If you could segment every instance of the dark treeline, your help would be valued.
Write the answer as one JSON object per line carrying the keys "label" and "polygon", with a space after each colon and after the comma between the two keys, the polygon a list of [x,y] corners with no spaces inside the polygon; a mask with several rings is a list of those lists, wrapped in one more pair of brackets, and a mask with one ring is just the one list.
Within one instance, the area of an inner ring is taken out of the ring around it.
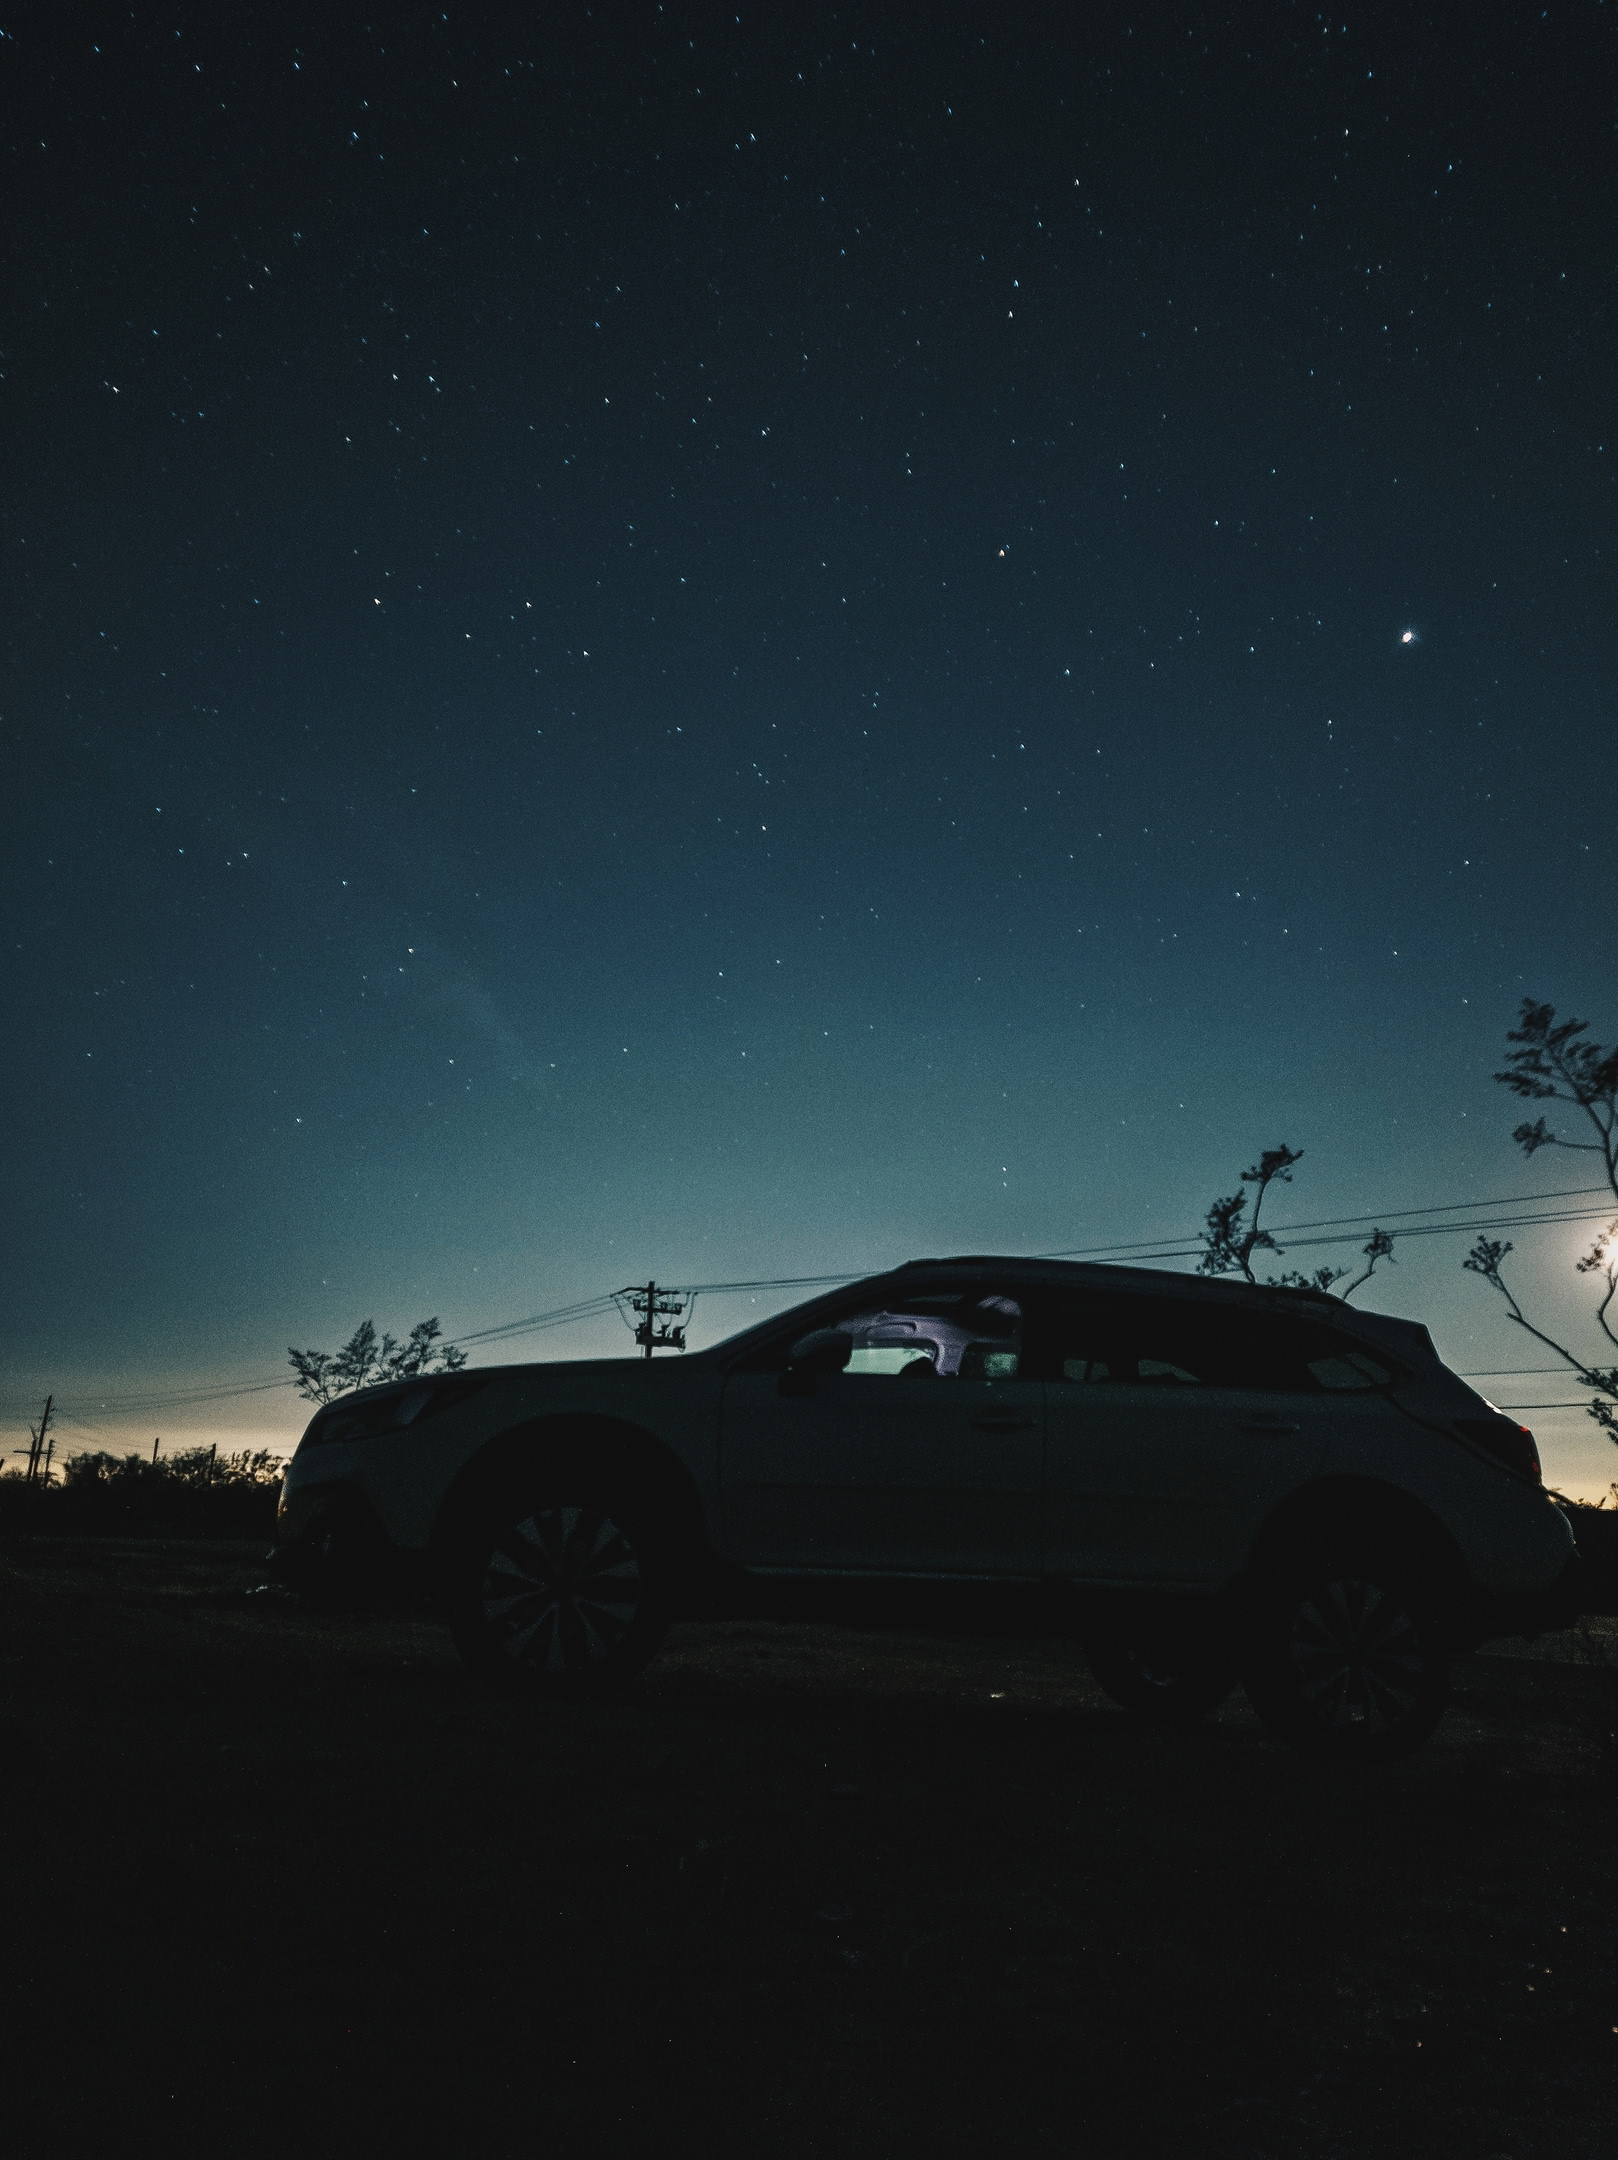
{"label": "dark treeline", "polygon": [[166,1536],[171,1535],[271,1539],[283,1459],[266,1451],[218,1455],[214,1449],[194,1448],[154,1461],[144,1456],[92,1452],[73,1457],[49,1484],[12,1475],[0,1479],[0,1530]]}

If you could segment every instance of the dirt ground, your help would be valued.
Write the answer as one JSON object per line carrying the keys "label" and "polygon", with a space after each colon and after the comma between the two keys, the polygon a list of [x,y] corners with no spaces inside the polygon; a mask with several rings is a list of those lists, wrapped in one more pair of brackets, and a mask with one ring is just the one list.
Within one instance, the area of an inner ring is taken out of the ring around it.
{"label": "dirt ground", "polygon": [[723,2155],[1151,2155],[1607,2160],[1618,2132],[1617,1623],[1522,1654],[1465,1659],[1442,1731],[1418,1757],[1372,1775],[1319,1768],[1268,1740],[1240,1698],[1188,1731],[1142,1731],[1105,1703],[1064,1641],[980,1641],[749,1622],[684,1626],[633,1691],[606,1707],[556,1708],[495,1696],[464,1672],[430,1617],[302,1606],[248,1593],[263,1576],[254,1547],[45,1539],[0,1548],[0,1809],[4,1813],[7,2148],[17,2154],[345,2155],[388,2151],[631,2160],[688,2149]]}

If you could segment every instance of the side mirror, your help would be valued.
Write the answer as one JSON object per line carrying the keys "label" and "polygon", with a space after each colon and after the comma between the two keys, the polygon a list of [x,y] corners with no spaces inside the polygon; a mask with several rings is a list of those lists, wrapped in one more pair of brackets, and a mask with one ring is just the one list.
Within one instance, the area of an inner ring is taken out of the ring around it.
{"label": "side mirror", "polygon": [[853,1338],[847,1331],[839,1329],[823,1329],[814,1331],[795,1342],[789,1350],[787,1366],[781,1377],[780,1389],[783,1394],[813,1394],[818,1375],[846,1370],[853,1351]]}

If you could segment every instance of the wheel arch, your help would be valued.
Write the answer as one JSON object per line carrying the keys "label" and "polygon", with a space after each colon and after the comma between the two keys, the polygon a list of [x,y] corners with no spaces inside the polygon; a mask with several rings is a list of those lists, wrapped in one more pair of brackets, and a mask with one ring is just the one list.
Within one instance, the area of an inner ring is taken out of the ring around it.
{"label": "wheel arch", "polygon": [[1358,1527],[1394,1532],[1409,1543],[1431,1569],[1447,1613],[1458,1627],[1464,1624],[1472,1596],[1471,1574],[1456,1540],[1434,1513],[1413,1495],[1376,1477],[1342,1475],[1316,1480],[1285,1497],[1269,1514],[1255,1539],[1244,1574],[1246,1582],[1259,1583],[1279,1572],[1288,1557],[1313,1536]]}
{"label": "wheel arch", "polygon": [[695,1569],[711,1550],[706,1515],[695,1478],[663,1440],[631,1422],[603,1415],[570,1414],[525,1421],[488,1440],[462,1467],[444,1495],[432,1531],[430,1549],[440,1567],[451,1557],[463,1537],[495,1497],[538,1471],[577,1468],[624,1483],[649,1501],[669,1525],[677,1552]]}

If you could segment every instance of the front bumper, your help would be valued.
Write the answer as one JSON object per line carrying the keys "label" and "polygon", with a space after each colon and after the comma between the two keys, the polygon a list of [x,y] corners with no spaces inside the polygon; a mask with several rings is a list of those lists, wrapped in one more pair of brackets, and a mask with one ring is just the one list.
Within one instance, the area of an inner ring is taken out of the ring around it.
{"label": "front bumper", "polygon": [[278,1510],[275,1545],[267,1560],[272,1577],[301,1587],[371,1591],[416,1597],[429,1585],[427,1556],[403,1553],[391,1542],[367,1499],[356,1486],[340,1481],[288,1486]]}

